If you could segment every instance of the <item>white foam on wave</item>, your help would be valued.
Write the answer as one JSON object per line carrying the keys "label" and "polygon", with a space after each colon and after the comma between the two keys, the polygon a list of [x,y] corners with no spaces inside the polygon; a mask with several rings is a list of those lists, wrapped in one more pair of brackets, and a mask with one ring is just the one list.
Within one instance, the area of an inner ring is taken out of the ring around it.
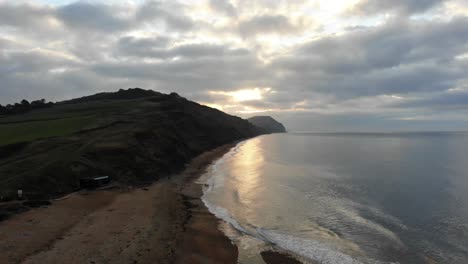
{"label": "white foam on wave", "polygon": [[406,225],[401,222],[401,220],[391,215],[386,213],[380,209],[369,205],[361,204],[353,202],[353,206],[358,209],[367,211],[373,215],[373,216],[386,222],[387,223],[399,228],[403,230],[407,230],[409,229]]}
{"label": "white foam on wave", "polygon": [[326,193],[317,196],[317,193],[305,192],[305,196],[309,199],[313,199],[315,204],[317,204],[325,211],[332,211],[335,213],[341,215],[337,218],[352,222],[354,226],[361,226],[393,242],[398,248],[404,248],[405,246],[397,234],[376,221],[362,215],[360,211],[364,211],[370,214],[376,219],[403,230],[409,229],[397,218],[391,215],[387,214],[381,210],[368,204],[360,203],[347,199],[343,199],[338,196],[324,192]]}
{"label": "white foam on wave", "polygon": [[348,264],[357,264],[361,263],[361,262],[348,255],[345,254],[336,249],[334,249],[318,241],[307,239],[302,238],[290,235],[282,234],[268,230],[259,228],[257,231],[260,236],[281,248],[290,251],[294,253],[312,260],[318,261],[323,264],[333,264],[337,263]]}
{"label": "white foam on wave", "polygon": [[277,246],[282,249],[287,250],[305,258],[323,263],[324,264],[340,263],[345,264],[360,264],[361,262],[341,252],[337,249],[334,249],[318,241],[296,237],[295,236],[276,233],[270,230],[259,228],[255,228],[255,232],[248,230],[233,218],[227,209],[213,204],[203,199],[204,204],[212,214],[226,222],[236,229],[244,234]]}
{"label": "white foam on wave", "polygon": [[335,209],[341,212],[341,213],[351,220],[357,225],[365,226],[366,228],[371,229],[389,239],[395,243],[398,247],[403,248],[405,247],[404,243],[401,241],[398,235],[389,229],[369,219],[362,217],[359,213],[354,210],[351,210],[348,208],[339,207]]}
{"label": "white foam on wave", "polygon": [[205,205],[209,210],[212,213],[218,218],[221,219],[226,222],[233,226],[237,230],[242,232],[248,234],[248,231],[241,226],[231,215],[228,210],[222,207],[213,204],[209,202],[205,199],[202,199]]}

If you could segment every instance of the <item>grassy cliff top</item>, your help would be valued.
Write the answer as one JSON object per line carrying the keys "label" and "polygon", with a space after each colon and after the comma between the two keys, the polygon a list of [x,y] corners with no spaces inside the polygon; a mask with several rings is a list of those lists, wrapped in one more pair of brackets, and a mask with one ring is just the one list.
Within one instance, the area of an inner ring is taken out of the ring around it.
{"label": "grassy cliff top", "polygon": [[169,95],[137,88],[110,93],[104,93],[57,103],[50,107],[42,109],[35,109],[26,113],[0,116],[0,196],[9,197],[18,189],[22,189],[29,193],[51,196],[69,192],[76,188],[79,178],[100,175],[109,175],[119,182],[134,184],[149,182],[179,170],[192,158],[199,153],[221,145],[261,134],[264,132],[243,119],[222,112],[190,101],[174,93]]}

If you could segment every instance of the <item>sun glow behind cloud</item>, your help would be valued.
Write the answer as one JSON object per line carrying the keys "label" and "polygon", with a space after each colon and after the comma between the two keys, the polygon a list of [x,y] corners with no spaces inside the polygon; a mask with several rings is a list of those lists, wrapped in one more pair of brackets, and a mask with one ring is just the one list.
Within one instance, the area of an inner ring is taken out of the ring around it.
{"label": "sun glow behind cloud", "polygon": [[233,91],[228,92],[222,91],[210,91],[211,94],[216,95],[220,95],[228,97],[231,100],[235,102],[241,102],[250,101],[261,100],[264,98],[264,94],[265,94],[271,91],[271,88],[254,88],[250,89],[244,89]]}
{"label": "sun glow behind cloud", "polygon": [[[198,38],[218,43],[226,42],[236,45],[241,48],[255,49],[257,59],[267,65],[271,63],[275,58],[287,54],[305,43],[332,34],[337,35],[343,33],[350,23],[350,19],[343,15],[348,10],[361,0],[321,0],[299,1],[280,1],[276,4],[268,4],[268,13],[264,5],[257,5],[240,0],[229,1],[238,12],[234,15],[226,15],[225,13],[215,12],[210,7],[208,2],[198,1],[194,8],[195,12],[191,14],[192,18],[209,23],[213,26],[220,29],[220,34],[215,35],[211,32],[199,33]],[[221,110],[230,109],[236,113],[256,113],[264,111],[289,111],[289,109],[273,109],[256,106],[244,105],[245,102],[266,100],[274,91],[270,88],[242,88],[234,91],[209,91],[213,95],[222,95],[224,99],[206,103]],[[233,31],[238,31],[242,22],[260,16],[266,13],[279,17],[283,16],[288,18],[290,24],[277,31],[261,31],[253,35],[232,34]],[[225,107],[225,103],[230,106]]]}

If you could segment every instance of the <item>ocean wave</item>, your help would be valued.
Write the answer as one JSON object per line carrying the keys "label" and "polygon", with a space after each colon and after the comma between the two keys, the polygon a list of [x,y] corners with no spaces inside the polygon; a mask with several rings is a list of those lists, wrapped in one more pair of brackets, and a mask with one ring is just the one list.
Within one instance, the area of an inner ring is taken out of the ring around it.
{"label": "ocean wave", "polygon": [[352,221],[355,227],[362,226],[366,230],[372,230],[374,234],[393,242],[393,245],[401,249],[406,248],[405,244],[401,240],[399,236],[396,233],[380,224],[368,218],[362,216],[358,211],[352,210],[348,208],[337,208],[337,212],[338,211],[348,220]]}
{"label": "ocean wave", "polygon": [[218,218],[228,223],[234,227],[234,228],[243,233],[248,234],[250,233],[240,225],[231,215],[228,210],[222,207],[218,206],[215,205],[209,202],[205,199],[202,199],[205,205],[211,213],[215,215]]}
{"label": "ocean wave", "polygon": [[[208,186],[204,189],[203,202],[210,212],[233,228],[239,235],[227,234],[236,244],[242,244],[246,236],[251,240],[263,241],[263,243],[274,245],[279,248],[290,252],[304,258],[326,264],[331,263],[356,264],[363,263],[380,263],[382,262],[368,261],[363,262],[347,254],[351,252],[355,252],[357,256],[361,256],[360,252],[356,251],[351,248],[347,251],[340,247],[347,247],[346,241],[335,241],[336,245],[333,243],[327,243],[320,240],[308,239],[288,234],[283,234],[279,232],[268,229],[262,228],[245,223],[241,224],[235,219],[227,209],[208,201],[208,194],[216,189],[223,187],[226,176],[224,169],[225,164],[236,156],[243,144],[240,143],[230,151],[211,165],[207,174],[208,177],[205,182]],[[348,217],[355,220],[357,222],[369,224],[375,229],[395,239],[395,237],[384,230],[379,226],[370,223],[359,217],[359,214],[355,214],[347,212]],[[335,236],[335,239],[342,240],[339,236]],[[329,229],[325,231],[320,232],[330,233]]]}
{"label": "ocean wave", "polygon": [[[308,240],[288,235],[284,235],[265,229],[260,228],[250,225],[244,227],[237,221],[234,218],[227,209],[209,202],[206,195],[215,189],[224,186],[224,181],[225,175],[222,168],[225,163],[236,155],[244,143],[240,143],[219,159],[210,166],[206,183],[209,186],[204,190],[204,194],[202,200],[209,211],[239,232],[252,238],[269,244],[273,244],[283,249],[309,259],[323,263],[331,263],[356,264],[362,263],[345,254],[331,248],[320,242],[312,240]],[[235,237],[230,236],[231,239],[235,241]]]}
{"label": "ocean wave", "polygon": [[[387,262],[380,262],[367,259],[363,262],[343,252],[340,248],[334,247],[331,245],[317,240],[302,238],[288,234],[284,234],[271,230],[250,225],[244,226],[237,221],[230,213],[227,209],[209,202],[204,196],[202,200],[211,213],[229,225],[242,235],[238,237],[232,235],[228,235],[232,240],[238,243],[237,239],[243,236],[251,237],[285,250],[297,255],[313,261],[317,261],[323,264],[341,263],[344,264],[354,264],[367,263],[378,264],[389,263]],[[346,245],[346,241],[342,241],[342,243],[335,241],[337,245]]]}
{"label": "ocean wave", "polygon": [[218,218],[229,224],[238,231],[242,233],[278,247],[291,252],[308,259],[316,261],[319,261],[324,264],[332,263],[355,264],[363,263],[341,252],[337,249],[334,249],[318,241],[296,237],[295,236],[276,233],[270,230],[251,226],[245,228],[233,218],[227,209],[213,204],[204,199],[202,199],[205,205],[209,210],[212,213]]}
{"label": "ocean wave", "polygon": [[[320,209],[328,212],[329,217],[333,216],[334,221],[345,222],[353,222],[352,226],[355,227],[361,226],[366,230],[372,230],[375,235],[378,235],[393,242],[398,248],[405,248],[405,244],[401,240],[397,234],[390,229],[384,226],[383,224],[402,230],[406,230],[410,229],[397,218],[384,212],[378,208],[372,206],[366,203],[357,203],[357,202],[327,193],[319,194],[311,192],[306,192],[304,196],[308,199],[313,199]],[[328,223],[333,221],[330,219],[326,219]],[[330,228],[327,224],[325,228]],[[314,221],[318,221],[315,218]]]}
{"label": "ocean wave", "polygon": [[318,261],[323,264],[334,264],[338,263],[347,264],[358,264],[363,263],[350,256],[328,246],[318,241],[307,239],[285,234],[281,234],[267,229],[258,228],[257,231],[262,238],[274,244],[279,247],[304,257],[313,260]]}

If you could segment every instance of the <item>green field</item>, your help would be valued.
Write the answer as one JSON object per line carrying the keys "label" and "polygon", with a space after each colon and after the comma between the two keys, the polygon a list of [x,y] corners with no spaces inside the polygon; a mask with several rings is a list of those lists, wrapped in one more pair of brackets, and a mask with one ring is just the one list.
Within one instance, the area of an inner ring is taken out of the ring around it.
{"label": "green field", "polygon": [[51,108],[41,109],[18,115],[0,116],[0,146],[22,142],[29,142],[37,139],[69,135],[82,129],[89,128],[103,122],[107,122],[105,117],[110,115],[115,116],[131,110],[139,103],[136,99],[127,101],[91,102],[86,103],[57,105]]}
{"label": "green field", "polygon": [[63,136],[71,134],[89,126],[95,122],[95,118],[91,117],[76,117],[72,118],[53,120],[35,121],[18,123],[0,124],[0,146],[20,142],[27,142],[42,138],[45,138],[59,136]]}

